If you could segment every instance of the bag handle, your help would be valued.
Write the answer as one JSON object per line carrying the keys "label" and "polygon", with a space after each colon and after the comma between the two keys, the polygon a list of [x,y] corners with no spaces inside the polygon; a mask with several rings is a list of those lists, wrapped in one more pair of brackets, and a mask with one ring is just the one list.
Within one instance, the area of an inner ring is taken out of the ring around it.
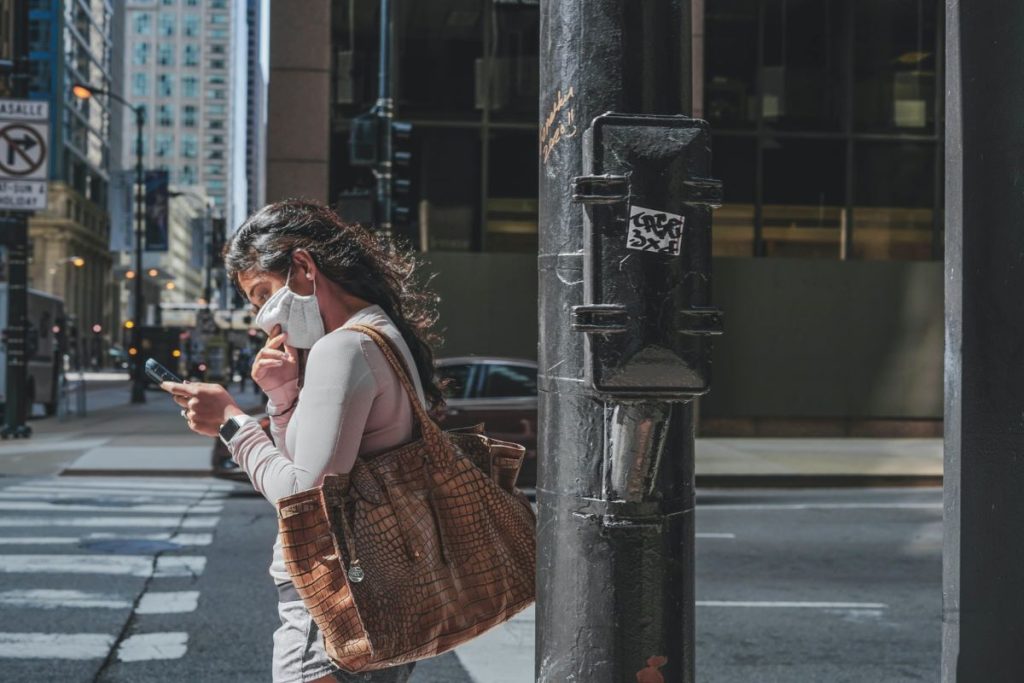
{"label": "bag handle", "polygon": [[421,435],[427,444],[432,463],[437,467],[446,469],[450,460],[448,452],[443,443],[443,432],[424,408],[417,394],[408,369],[403,359],[399,357],[390,340],[374,327],[362,324],[357,324],[344,328],[361,332],[371,338],[381,350],[387,361],[398,377],[411,404],[415,420],[419,426]]}

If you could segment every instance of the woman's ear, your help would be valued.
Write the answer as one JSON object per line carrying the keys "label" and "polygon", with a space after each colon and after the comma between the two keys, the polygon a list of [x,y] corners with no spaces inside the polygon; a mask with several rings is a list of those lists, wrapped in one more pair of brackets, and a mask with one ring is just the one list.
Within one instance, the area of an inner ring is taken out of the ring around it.
{"label": "woman's ear", "polygon": [[316,265],[309,253],[304,250],[300,249],[293,252],[293,261],[296,267],[293,273],[293,281],[297,275],[301,281],[311,282],[316,277],[317,271]]}

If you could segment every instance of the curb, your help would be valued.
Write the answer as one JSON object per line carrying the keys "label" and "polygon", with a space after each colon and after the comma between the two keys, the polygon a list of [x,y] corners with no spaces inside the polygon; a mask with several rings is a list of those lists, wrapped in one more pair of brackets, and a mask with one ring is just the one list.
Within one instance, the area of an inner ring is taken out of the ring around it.
{"label": "curb", "polygon": [[131,469],[73,469],[63,471],[57,476],[66,477],[84,476],[95,477],[101,476],[110,477],[172,477],[195,478],[207,477],[221,479],[214,476],[212,470],[185,470]]}

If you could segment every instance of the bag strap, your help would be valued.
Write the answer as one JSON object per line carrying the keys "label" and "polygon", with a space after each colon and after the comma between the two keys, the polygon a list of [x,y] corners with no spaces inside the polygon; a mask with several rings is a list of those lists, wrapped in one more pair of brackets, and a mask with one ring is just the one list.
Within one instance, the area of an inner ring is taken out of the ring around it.
{"label": "bag strap", "polygon": [[415,420],[419,426],[421,435],[428,444],[428,448],[433,464],[438,467],[445,467],[450,459],[447,451],[443,446],[443,432],[427,412],[419,398],[411,378],[410,370],[395,349],[391,341],[377,329],[369,325],[357,324],[345,328],[366,334],[379,347],[388,363],[397,376],[411,404]]}

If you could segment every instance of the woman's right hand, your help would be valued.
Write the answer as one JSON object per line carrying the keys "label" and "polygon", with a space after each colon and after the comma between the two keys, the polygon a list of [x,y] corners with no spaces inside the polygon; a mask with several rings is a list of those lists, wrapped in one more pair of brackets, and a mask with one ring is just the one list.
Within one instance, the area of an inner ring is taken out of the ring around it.
{"label": "woman's right hand", "polygon": [[293,380],[298,378],[298,367],[295,349],[286,344],[286,333],[281,333],[281,325],[276,325],[264,346],[256,355],[252,366],[251,375],[254,382],[265,392],[269,392]]}

